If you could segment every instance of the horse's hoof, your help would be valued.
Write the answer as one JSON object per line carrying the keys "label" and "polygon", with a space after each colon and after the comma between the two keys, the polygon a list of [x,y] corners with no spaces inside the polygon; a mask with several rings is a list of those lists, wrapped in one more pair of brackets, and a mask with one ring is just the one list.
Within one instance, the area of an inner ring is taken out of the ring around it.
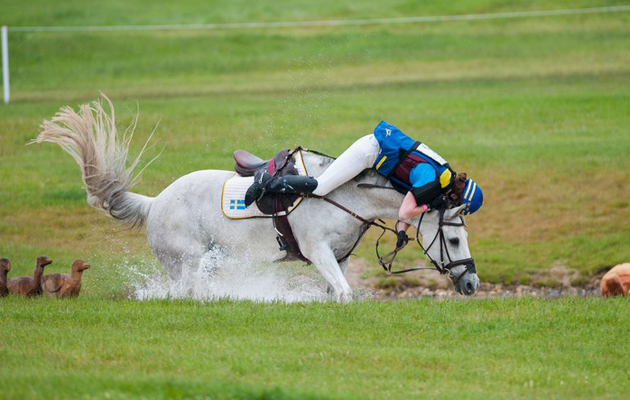
{"label": "horse's hoof", "polygon": [[352,293],[350,292],[346,293],[342,293],[337,296],[337,302],[343,304],[348,303],[352,301]]}

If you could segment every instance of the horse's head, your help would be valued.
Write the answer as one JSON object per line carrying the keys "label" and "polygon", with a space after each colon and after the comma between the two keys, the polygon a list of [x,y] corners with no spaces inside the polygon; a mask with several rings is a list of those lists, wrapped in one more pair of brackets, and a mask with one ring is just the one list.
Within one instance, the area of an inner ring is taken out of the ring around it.
{"label": "horse's head", "polygon": [[464,219],[461,213],[463,206],[450,209],[432,211],[421,217],[419,225],[419,232],[427,255],[435,266],[442,272],[447,274],[453,283],[457,292],[466,295],[473,295],[479,287],[479,279],[476,273],[475,265],[469,249]]}

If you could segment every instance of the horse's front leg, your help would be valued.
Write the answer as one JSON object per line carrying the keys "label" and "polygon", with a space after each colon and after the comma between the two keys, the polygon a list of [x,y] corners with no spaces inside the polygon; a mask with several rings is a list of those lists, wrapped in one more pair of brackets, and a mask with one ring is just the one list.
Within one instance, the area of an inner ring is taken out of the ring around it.
{"label": "horse's front leg", "polygon": [[349,302],[352,298],[352,291],[346,279],[342,270],[335,257],[333,251],[328,247],[323,245],[315,248],[311,251],[306,251],[305,256],[311,260],[320,273],[324,276],[329,285],[333,290],[333,295],[337,302]]}
{"label": "horse's front leg", "polygon": [[[347,269],[349,262],[349,258],[347,258],[347,259],[343,261],[338,263],[342,273],[344,276],[345,278],[345,273]],[[327,294],[333,297],[334,291],[333,287],[329,284],[327,286]]]}

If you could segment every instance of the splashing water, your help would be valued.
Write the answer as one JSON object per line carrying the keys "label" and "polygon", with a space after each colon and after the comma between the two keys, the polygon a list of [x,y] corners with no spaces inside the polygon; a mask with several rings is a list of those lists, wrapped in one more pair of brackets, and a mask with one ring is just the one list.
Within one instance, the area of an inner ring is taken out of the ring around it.
{"label": "splashing water", "polygon": [[224,298],[243,300],[242,299],[265,302],[276,301],[292,302],[325,301],[329,299],[326,293],[326,284],[322,277],[310,267],[281,264],[266,264],[260,265],[244,260],[227,260],[227,256],[219,250],[208,252],[198,265],[183,273],[181,277],[174,280],[158,267],[134,266],[129,264],[128,268],[132,290],[132,297],[142,300],[150,299],[181,298],[190,298],[198,300],[214,300]]}

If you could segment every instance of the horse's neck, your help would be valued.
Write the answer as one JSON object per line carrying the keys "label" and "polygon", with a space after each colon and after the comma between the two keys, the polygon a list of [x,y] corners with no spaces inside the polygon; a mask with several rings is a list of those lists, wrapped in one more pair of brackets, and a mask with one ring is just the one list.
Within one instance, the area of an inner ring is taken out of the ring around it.
{"label": "horse's neck", "polygon": [[[367,219],[372,220],[379,218],[392,219],[398,219],[398,212],[404,196],[393,189],[388,180],[378,174],[373,169],[368,169],[336,189],[327,196],[339,201],[349,209]],[[304,160],[309,174],[316,177],[320,175],[332,164],[332,160],[328,158],[315,155],[311,153],[304,153]],[[388,188],[367,188],[357,187],[361,183],[367,183]]]}

